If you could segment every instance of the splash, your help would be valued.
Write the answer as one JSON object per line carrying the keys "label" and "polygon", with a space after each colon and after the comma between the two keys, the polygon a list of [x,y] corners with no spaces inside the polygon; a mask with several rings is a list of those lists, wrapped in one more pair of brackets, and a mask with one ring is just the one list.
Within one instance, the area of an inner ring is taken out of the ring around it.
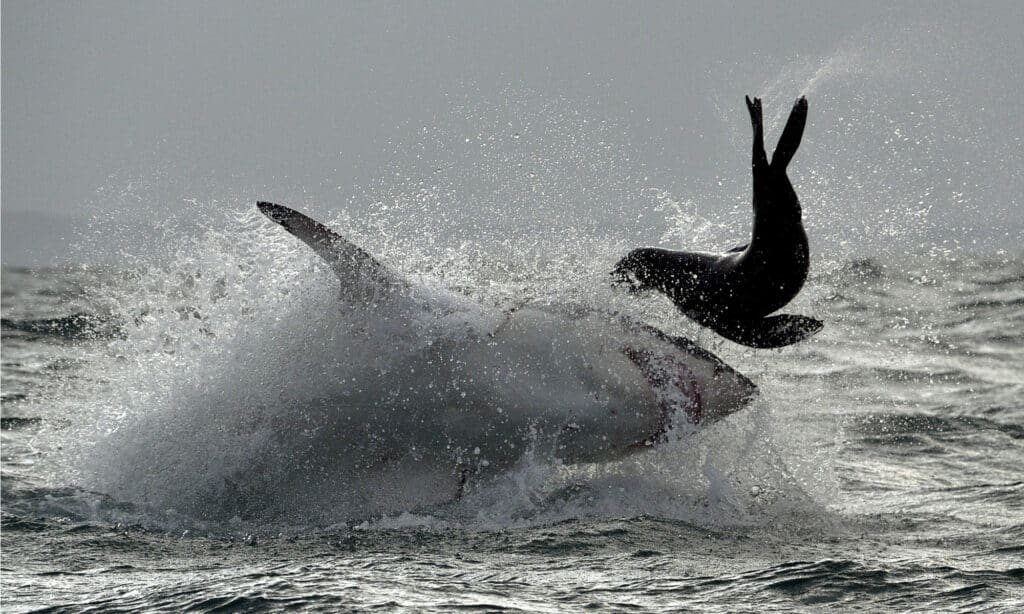
{"label": "splash", "polygon": [[[77,412],[76,426],[63,432],[61,450],[53,456],[62,480],[137,506],[165,522],[195,521],[279,526],[328,526],[362,518],[417,513],[451,522],[495,527],[504,522],[547,522],[580,514],[650,513],[698,519],[693,510],[717,509],[719,520],[741,518],[735,509],[759,503],[748,496],[739,503],[729,481],[735,479],[714,450],[700,442],[711,435],[677,429],[678,439],[637,459],[598,465],[566,465],[545,431],[507,430],[508,419],[487,392],[476,389],[471,373],[456,365],[425,368],[425,357],[497,323],[473,324],[473,317],[442,312],[390,319],[378,309],[362,310],[337,301],[337,279],[287,235],[246,212],[208,211],[214,231],[184,243],[168,267],[154,267],[114,279],[100,292],[109,309],[125,323],[123,337],[109,340],[108,355],[95,363],[107,381]],[[451,428],[453,397],[458,405],[490,408],[468,414],[493,421],[496,436],[513,448],[520,460],[507,469],[497,465],[492,451],[439,441],[436,434]],[[493,278],[497,292],[476,285],[475,293],[500,306],[513,279]],[[459,499],[461,466],[479,474]],[[684,472],[679,463],[704,468],[704,473]],[[662,501],[629,508],[627,500]],[[520,294],[519,300],[548,299]],[[722,473],[710,480],[711,467]]]}
{"label": "splash", "polygon": [[[505,437],[523,451],[516,463],[461,486],[456,467],[490,463],[486,450],[437,445],[432,421],[447,419],[442,411],[395,414],[393,401],[418,393],[431,409],[431,395],[458,389],[463,402],[491,406],[457,370],[414,373],[432,344],[452,343],[450,321],[439,327],[437,314],[404,321],[344,305],[337,300],[337,280],[318,259],[242,201],[185,204],[179,214],[189,229],[176,235],[169,224],[161,257],[141,260],[94,291],[94,302],[124,323],[123,338],[110,339],[94,367],[99,384],[87,400],[67,409],[75,425],[57,434],[61,450],[52,457],[56,479],[137,507],[146,519],[179,527],[187,519],[227,527],[331,526],[367,518],[422,518],[463,526],[496,527],[585,516],[654,515],[716,525],[773,521],[796,508],[814,509],[823,495],[789,457],[803,454],[778,434],[770,404],[762,404],[703,431],[676,428],[671,441],[628,460],[599,464],[565,464],[542,431]],[[576,302],[585,308],[626,313],[639,320],[678,328],[678,316],[663,300],[634,301],[607,287],[607,269],[625,249],[621,237],[588,225],[586,215],[560,216],[571,203],[653,198],[658,207],[697,219],[667,193],[648,190],[631,165],[629,147],[612,147],[613,128],[558,110],[510,125],[487,116],[465,130],[424,138],[440,159],[464,156],[467,143],[480,158],[462,171],[456,162],[429,182],[412,171],[366,189],[368,209],[330,220],[332,227],[408,277],[487,307]],[[525,211],[550,211],[535,223],[513,224]],[[534,195],[511,208],[507,197],[521,192]],[[515,149],[531,138],[532,148]],[[474,335],[472,325],[458,334]]]}

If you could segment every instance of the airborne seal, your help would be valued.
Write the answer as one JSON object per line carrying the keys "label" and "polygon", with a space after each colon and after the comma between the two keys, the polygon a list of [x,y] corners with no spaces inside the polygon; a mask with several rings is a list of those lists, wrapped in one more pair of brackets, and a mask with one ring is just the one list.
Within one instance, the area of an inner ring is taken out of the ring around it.
{"label": "airborne seal", "polygon": [[802,287],[808,273],[809,253],[807,237],[802,224],[800,203],[786,172],[789,163],[799,146],[805,126],[808,106],[804,96],[796,101],[770,162],[764,147],[761,99],[746,97],[753,129],[753,228],[750,242],[721,254],[675,251],[653,248],[637,248],[618,262],[612,273],[617,282],[629,285],[632,291],[657,290],[667,295],[681,312],[698,323],[737,343],[758,348],[776,348],[795,343],[819,331],[823,325],[821,321],[804,316],[787,314],[770,315],[793,299]]}

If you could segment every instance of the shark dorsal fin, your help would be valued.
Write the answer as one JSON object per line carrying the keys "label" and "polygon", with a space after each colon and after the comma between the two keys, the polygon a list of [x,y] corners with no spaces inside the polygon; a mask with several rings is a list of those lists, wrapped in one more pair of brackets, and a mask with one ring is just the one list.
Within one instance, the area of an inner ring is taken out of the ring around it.
{"label": "shark dorsal fin", "polygon": [[262,213],[308,245],[329,265],[342,283],[342,295],[347,298],[365,301],[407,286],[404,280],[398,277],[367,252],[325,226],[303,214],[284,206],[267,202],[258,202],[257,207]]}

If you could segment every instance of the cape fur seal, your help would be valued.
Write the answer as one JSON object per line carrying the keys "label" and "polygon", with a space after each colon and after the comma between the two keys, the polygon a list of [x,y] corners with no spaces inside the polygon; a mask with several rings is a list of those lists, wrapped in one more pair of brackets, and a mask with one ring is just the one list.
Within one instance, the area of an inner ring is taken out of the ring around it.
{"label": "cape fur seal", "polygon": [[818,332],[823,326],[821,321],[804,316],[787,314],[768,316],[791,301],[802,287],[808,273],[809,253],[807,237],[802,224],[800,203],[785,170],[799,146],[806,122],[808,105],[804,96],[796,101],[770,162],[764,147],[761,99],[746,97],[753,128],[753,228],[750,242],[721,254],[676,251],[654,248],[636,248],[617,263],[613,271],[616,282],[628,284],[632,291],[656,290],[666,294],[683,314],[734,342],[757,348],[774,348],[792,344]]}

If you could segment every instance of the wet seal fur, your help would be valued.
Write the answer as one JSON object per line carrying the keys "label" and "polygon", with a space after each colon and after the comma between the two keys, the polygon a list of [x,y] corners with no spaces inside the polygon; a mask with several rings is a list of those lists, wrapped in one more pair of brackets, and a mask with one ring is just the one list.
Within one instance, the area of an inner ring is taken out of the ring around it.
{"label": "wet seal fur", "polygon": [[616,283],[628,285],[632,292],[655,290],[666,294],[681,312],[698,323],[737,343],[757,348],[776,348],[798,342],[821,330],[823,322],[806,316],[787,314],[769,315],[789,303],[801,289],[808,273],[809,253],[807,237],[802,224],[800,202],[785,171],[800,143],[806,122],[808,105],[804,96],[796,101],[770,163],[764,145],[761,99],[746,97],[753,129],[753,228],[750,242],[721,254],[676,251],[654,248],[637,248],[618,262],[613,271]]}

